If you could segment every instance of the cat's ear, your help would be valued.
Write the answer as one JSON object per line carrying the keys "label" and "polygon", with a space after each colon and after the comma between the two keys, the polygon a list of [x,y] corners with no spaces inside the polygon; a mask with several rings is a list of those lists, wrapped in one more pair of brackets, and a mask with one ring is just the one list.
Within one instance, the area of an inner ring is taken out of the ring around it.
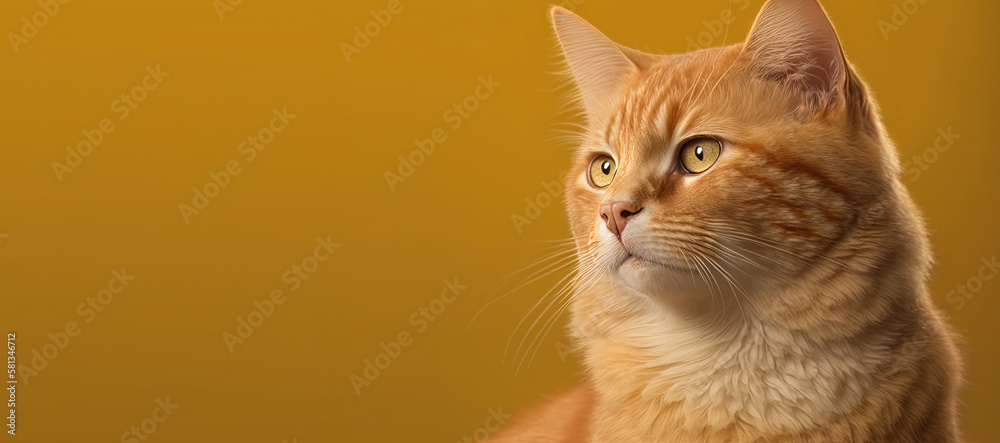
{"label": "cat's ear", "polygon": [[576,84],[582,103],[589,117],[597,117],[607,110],[615,93],[628,77],[637,71],[647,55],[621,46],[613,42],[598,30],[580,17],[562,7],[554,6],[551,10],[551,17],[559,43],[563,50],[571,74]]}
{"label": "cat's ear", "polygon": [[752,28],[744,50],[744,55],[751,57],[755,69],[768,79],[793,82],[822,97],[845,97],[848,79],[847,64],[840,43],[833,26],[820,4],[815,0],[769,0],[763,7]]}

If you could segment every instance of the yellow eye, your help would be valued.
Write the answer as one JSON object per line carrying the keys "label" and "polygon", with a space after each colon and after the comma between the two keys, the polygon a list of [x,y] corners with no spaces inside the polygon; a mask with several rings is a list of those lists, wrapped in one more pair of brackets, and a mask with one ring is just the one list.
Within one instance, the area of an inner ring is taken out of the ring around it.
{"label": "yellow eye", "polygon": [[705,171],[711,167],[719,158],[721,151],[721,145],[717,140],[705,137],[701,137],[689,141],[684,144],[680,151],[680,160],[681,164],[686,171],[690,173],[700,173]]}
{"label": "yellow eye", "polygon": [[590,178],[592,183],[599,188],[604,188],[611,184],[616,172],[616,164],[613,158],[606,155],[600,155],[592,161],[590,168]]}

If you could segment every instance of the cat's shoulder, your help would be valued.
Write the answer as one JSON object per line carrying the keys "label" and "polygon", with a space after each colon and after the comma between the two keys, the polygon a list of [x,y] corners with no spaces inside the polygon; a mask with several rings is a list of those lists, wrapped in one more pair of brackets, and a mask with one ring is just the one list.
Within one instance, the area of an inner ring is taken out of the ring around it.
{"label": "cat's shoulder", "polygon": [[587,384],[581,384],[567,391],[551,397],[541,405],[518,414],[512,423],[495,436],[485,442],[488,443],[521,443],[526,442],[537,443],[584,443],[589,442],[590,417],[594,402],[594,393]]}

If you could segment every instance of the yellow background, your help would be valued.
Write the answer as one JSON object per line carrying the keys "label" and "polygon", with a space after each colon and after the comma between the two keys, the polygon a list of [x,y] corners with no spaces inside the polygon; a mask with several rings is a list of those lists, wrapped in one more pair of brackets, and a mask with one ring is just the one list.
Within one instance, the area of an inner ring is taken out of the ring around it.
{"label": "yellow background", "polygon": [[[220,20],[211,0],[154,0],[139,2],[69,2],[17,52],[0,43],[0,329],[18,332],[18,360],[22,366],[72,320],[82,331],[18,392],[18,438],[22,441],[119,441],[121,434],[151,416],[157,397],[180,405],[149,441],[452,442],[474,434],[495,408],[514,413],[573,383],[581,369],[571,355],[565,363],[557,350],[563,334],[558,326],[548,335],[531,365],[517,374],[502,354],[518,320],[561,275],[549,276],[491,305],[469,326],[474,314],[496,297],[504,277],[544,255],[548,242],[569,236],[561,204],[551,205],[519,233],[511,219],[567,166],[568,146],[552,141],[566,125],[545,1],[403,2],[403,8],[348,64],[341,50],[387,1],[244,1]],[[888,127],[906,160],[932,146],[941,127],[962,137],[910,186],[928,219],[938,263],[932,284],[940,304],[968,339],[969,371],[965,424],[974,441],[996,439],[999,280],[991,281],[959,310],[944,295],[977,273],[981,258],[1000,253],[997,202],[998,45],[1000,5],[984,0],[928,0],[885,40],[878,26],[903,1],[825,2],[851,59],[876,93]],[[578,0],[575,10],[620,43],[651,51],[681,52],[728,7],[728,2]],[[112,118],[116,129],[60,183],[51,166],[103,118]],[[187,225],[178,207],[232,159],[241,163],[241,173]],[[288,299],[231,354],[222,337],[275,289],[283,289]],[[411,332],[413,343],[358,396],[349,379],[401,332]],[[392,192],[384,175],[438,127],[449,137]],[[297,116],[252,163],[236,150],[239,143],[266,126],[276,106]],[[122,122],[111,108],[113,100],[142,82],[147,66],[158,66],[170,75]],[[88,324],[76,308],[106,286],[112,271],[123,267],[136,279]],[[281,275],[313,253],[319,235],[341,244],[296,291],[290,291]],[[469,287],[419,334],[409,315],[432,302],[452,278]],[[481,75],[502,84],[455,130],[442,113],[475,92]],[[41,10],[35,0],[6,0],[0,32],[20,32],[23,18]],[[753,0],[743,11],[736,0],[729,42],[743,38],[763,1]]]}

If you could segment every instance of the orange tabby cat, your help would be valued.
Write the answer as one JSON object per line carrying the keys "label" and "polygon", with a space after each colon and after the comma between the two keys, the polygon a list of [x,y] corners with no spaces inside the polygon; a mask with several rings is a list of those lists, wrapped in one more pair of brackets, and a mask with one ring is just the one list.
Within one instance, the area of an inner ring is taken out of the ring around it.
{"label": "orange tabby cat", "polygon": [[571,329],[588,370],[584,385],[523,416],[491,442],[963,442],[957,410],[961,367],[954,336],[932,303],[927,282],[932,260],[922,219],[903,184],[898,156],[880,121],[877,106],[844,55],[832,24],[816,0],[770,0],[764,5],[745,43],[675,55],[649,55],[617,45],[573,13],[553,7],[552,19],[588,121],[568,179],[566,202],[583,274],[571,300]]}

